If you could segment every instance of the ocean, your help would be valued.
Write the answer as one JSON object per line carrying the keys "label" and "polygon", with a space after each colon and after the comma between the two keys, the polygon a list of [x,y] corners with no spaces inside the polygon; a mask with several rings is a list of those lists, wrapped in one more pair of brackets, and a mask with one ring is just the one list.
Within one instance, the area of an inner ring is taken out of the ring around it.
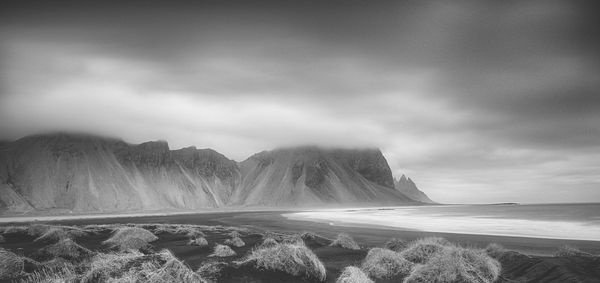
{"label": "ocean", "polygon": [[391,227],[397,229],[414,230],[431,232],[522,237],[577,240],[600,241],[600,203],[580,203],[578,204],[506,204],[484,205],[441,205],[338,209],[324,209],[283,214],[288,218],[298,220],[308,220],[346,226],[361,225],[373,225]]}

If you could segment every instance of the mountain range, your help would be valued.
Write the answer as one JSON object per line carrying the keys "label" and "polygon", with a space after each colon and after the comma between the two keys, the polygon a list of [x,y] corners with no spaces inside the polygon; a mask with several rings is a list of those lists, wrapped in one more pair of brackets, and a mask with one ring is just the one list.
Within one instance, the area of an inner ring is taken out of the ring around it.
{"label": "mountain range", "polygon": [[404,176],[395,181],[387,162],[379,149],[328,149],[310,146],[277,149],[258,153],[241,162],[237,162],[211,149],[198,149],[193,146],[172,151],[164,140],[135,144],[129,144],[120,139],[69,133],[55,133],[24,137],[16,141],[0,143],[0,210],[4,213],[17,213],[38,211],[100,212],[144,211],[168,209],[185,209],[189,210],[226,207],[288,207],[342,205],[393,205],[429,203],[433,202],[409,179]]}

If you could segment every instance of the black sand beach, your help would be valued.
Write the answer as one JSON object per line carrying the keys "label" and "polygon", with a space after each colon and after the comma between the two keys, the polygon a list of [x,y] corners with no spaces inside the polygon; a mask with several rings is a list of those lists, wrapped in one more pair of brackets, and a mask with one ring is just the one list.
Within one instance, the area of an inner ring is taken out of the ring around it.
{"label": "black sand beach", "polygon": [[[598,282],[600,278],[600,258],[575,256],[565,257],[553,257],[552,253],[559,247],[565,245],[575,246],[584,251],[593,254],[600,254],[600,246],[599,242],[492,236],[470,235],[443,233],[433,233],[374,227],[348,227],[308,221],[290,220],[280,215],[289,211],[272,211],[260,212],[249,212],[207,213],[161,216],[109,218],[105,219],[74,219],[53,221],[48,223],[66,225],[147,223],[218,225],[246,228],[248,232],[241,236],[246,246],[234,249],[240,257],[248,253],[251,249],[262,241],[265,232],[298,233],[309,231],[327,239],[307,244],[323,262],[327,270],[327,282],[334,282],[343,268],[350,265],[359,265],[370,247],[383,247],[385,242],[392,238],[401,238],[408,241],[429,236],[443,237],[462,246],[484,248],[491,243],[498,243],[510,251],[499,259],[503,267],[500,282],[530,281],[545,282]],[[181,235],[160,234],[158,241],[152,243],[156,250],[166,248],[170,250],[179,258],[195,270],[206,260],[212,249],[207,247],[198,247],[186,245],[188,238]],[[0,246],[27,255],[42,247],[41,243],[32,243],[33,238],[25,235],[6,236],[7,241]],[[221,282],[276,282],[285,278],[289,281],[297,279],[274,275],[255,274],[249,277],[238,269],[227,278],[222,278]],[[328,246],[328,241],[333,240],[338,233],[348,233],[361,245],[361,250],[351,250]],[[101,248],[101,242],[110,236],[108,232],[81,239],[79,243],[92,250]],[[222,243],[228,236],[222,233],[206,233],[209,243]]]}

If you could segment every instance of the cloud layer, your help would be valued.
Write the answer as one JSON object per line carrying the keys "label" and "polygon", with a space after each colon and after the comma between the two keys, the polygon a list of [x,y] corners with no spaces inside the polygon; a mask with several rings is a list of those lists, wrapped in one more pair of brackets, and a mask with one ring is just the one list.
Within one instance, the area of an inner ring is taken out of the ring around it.
{"label": "cloud layer", "polygon": [[375,146],[382,148],[395,174],[407,173],[435,200],[443,202],[525,202],[600,201],[600,55],[600,39],[592,1],[402,1],[320,1],[200,1],[172,3],[157,1],[53,3],[4,2],[0,11],[0,139],[12,139],[41,131],[72,130],[119,136],[132,143],[165,138],[174,149],[190,145],[213,148],[239,161],[263,149],[300,144],[352,147]]}

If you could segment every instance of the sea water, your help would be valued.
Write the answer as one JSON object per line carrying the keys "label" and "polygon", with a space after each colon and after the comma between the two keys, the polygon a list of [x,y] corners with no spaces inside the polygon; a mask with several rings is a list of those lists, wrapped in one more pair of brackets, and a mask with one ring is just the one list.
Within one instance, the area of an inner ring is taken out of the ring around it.
{"label": "sea water", "polygon": [[328,222],[334,225],[374,225],[390,227],[398,229],[415,230],[431,232],[525,237],[600,241],[600,203],[587,203],[585,204],[509,204],[487,205],[440,205],[339,209],[327,209],[284,214],[288,218],[292,219]]}

